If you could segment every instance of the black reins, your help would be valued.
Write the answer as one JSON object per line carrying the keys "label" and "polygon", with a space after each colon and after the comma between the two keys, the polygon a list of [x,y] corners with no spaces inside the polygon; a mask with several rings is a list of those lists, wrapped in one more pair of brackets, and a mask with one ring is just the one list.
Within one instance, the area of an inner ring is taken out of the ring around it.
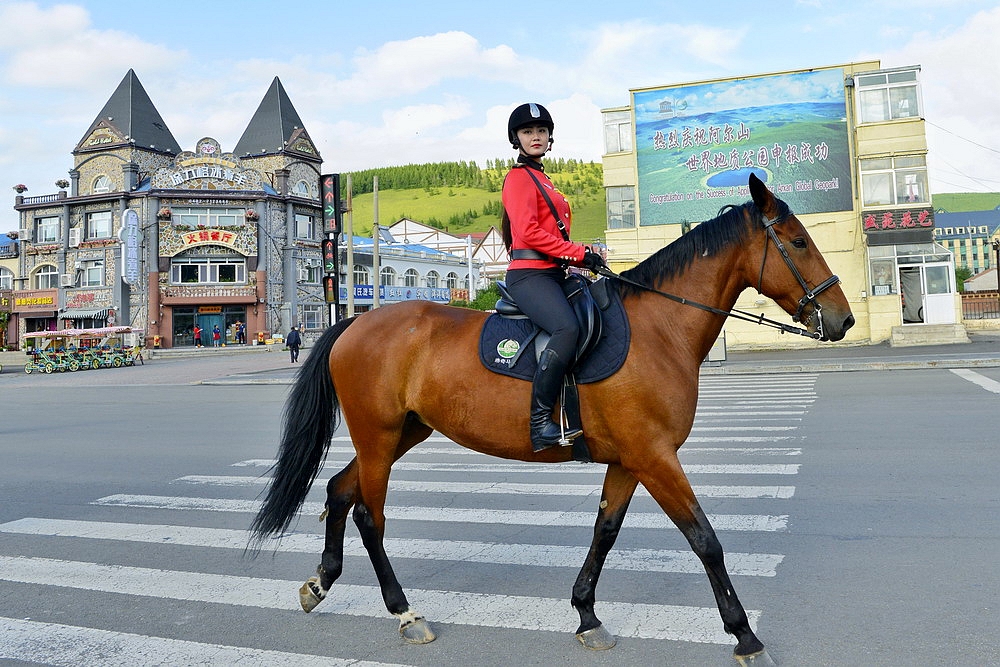
{"label": "black reins", "polygon": [[[762,215],[764,227],[769,237],[776,247],[804,292],[804,296],[798,301],[798,308],[792,320],[804,324],[802,313],[806,305],[813,304],[814,311],[810,318],[817,317],[817,331],[813,332],[767,318],[762,314],[756,315],[735,309],[727,311],[671,294],[637,282],[615,273],[606,267],[600,267],[596,272],[601,275],[659,295],[681,304],[691,306],[707,312],[778,329],[780,333],[790,333],[821,340],[823,333],[823,329],[820,304],[815,300],[821,293],[833,286],[839,284],[840,280],[836,275],[832,275],[814,289],[809,288],[800,274],[774,230],[773,226],[784,218],[768,219]],[[760,294],[767,255],[768,245],[766,242],[757,288]]]}

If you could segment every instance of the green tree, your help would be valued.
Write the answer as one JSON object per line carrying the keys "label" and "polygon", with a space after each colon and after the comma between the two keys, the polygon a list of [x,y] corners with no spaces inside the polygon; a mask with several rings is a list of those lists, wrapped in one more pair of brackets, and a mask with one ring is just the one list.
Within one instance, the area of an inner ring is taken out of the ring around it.
{"label": "green tree", "polygon": [[972,277],[973,273],[972,269],[967,266],[956,266],[955,271],[957,290],[959,293],[964,292],[964,282]]}

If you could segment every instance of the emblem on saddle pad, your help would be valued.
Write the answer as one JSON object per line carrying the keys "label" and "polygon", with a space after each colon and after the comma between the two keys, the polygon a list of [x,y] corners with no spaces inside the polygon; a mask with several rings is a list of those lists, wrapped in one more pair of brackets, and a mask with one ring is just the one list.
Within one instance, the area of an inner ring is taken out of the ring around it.
{"label": "emblem on saddle pad", "polygon": [[520,348],[520,343],[516,340],[505,338],[498,343],[496,349],[500,359],[495,360],[495,363],[504,363],[504,360],[510,360],[516,356]]}

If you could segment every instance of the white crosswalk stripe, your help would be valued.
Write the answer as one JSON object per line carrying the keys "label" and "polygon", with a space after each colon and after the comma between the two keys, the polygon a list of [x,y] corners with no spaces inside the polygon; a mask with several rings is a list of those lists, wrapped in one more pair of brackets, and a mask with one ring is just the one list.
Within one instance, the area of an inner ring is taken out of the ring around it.
{"label": "white crosswalk stripe", "polygon": [[[604,466],[576,464],[540,465],[501,461],[460,447],[436,433],[395,465],[386,510],[387,522],[419,537],[389,535],[384,542],[390,558],[480,568],[475,579],[482,590],[451,591],[403,583],[409,600],[433,623],[566,633],[575,631],[577,620],[566,598],[507,594],[502,583],[516,567],[560,571],[570,578],[584,564],[600,498]],[[753,534],[788,531],[797,475],[804,464],[802,422],[816,398],[816,375],[702,378],[695,425],[680,458],[717,531],[751,537],[744,544],[765,543]],[[172,480],[168,495],[121,492],[91,500],[95,518],[24,517],[0,523],[0,533],[23,540],[47,540],[70,544],[129,544],[131,549],[187,549],[244,551],[249,537],[244,527],[259,508],[259,497],[274,460],[248,459],[230,463],[231,474],[197,470]],[[294,592],[310,573],[288,572],[289,580],[194,571],[161,563],[154,567],[7,553],[0,545],[0,581],[85,593],[300,613]],[[312,664],[390,667],[388,663],[366,661],[364,655],[331,657],[239,647],[0,616],[0,659],[30,659],[38,664],[71,665],[88,663],[96,655],[124,656],[104,664]],[[714,606],[651,604],[647,599],[600,601],[600,614],[607,627],[620,637],[731,645]],[[349,462],[355,452],[348,436],[337,434],[328,459],[292,531],[264,547],[277,555],[321,555],[324,529],[314,520],[322,511],[326,479]],[[704,578],[704,568],[691,550],[621,547],[610,552],[605,570]],[[381,619],[388,618],[378,587],[337,582],[334,595],[312,613]],[[733,577],[780,577],[784,554],[733,550],[726,553],[727,566]],[[677,531],[640,485],[622,530]],[[370,566],[360,538],[347,534],[344,551],[349,566]],[[547,540],[554,528],[583,536],[580,544]],[[763,611],[747,610],[754,628]]]}
{"label": "white crosswalk stripe", "polygon": [[50,623],[45,623],[0,617],[0,659],[16,660],[29,655],[32,663],[68,667],[92,664],[95,656],[100,656],[102,667],[122,667],[140,665],[196,665],[211,664],[253,667],[284,667],[288,665],[299,667],[406,667],[387,663],[342,659],[270,650],[264,650],[171,639]]}

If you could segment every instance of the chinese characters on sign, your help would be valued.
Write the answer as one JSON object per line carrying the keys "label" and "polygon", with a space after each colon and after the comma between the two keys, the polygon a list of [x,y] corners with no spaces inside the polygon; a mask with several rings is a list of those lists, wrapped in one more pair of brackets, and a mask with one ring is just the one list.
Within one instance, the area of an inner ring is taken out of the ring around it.
{"label": "chinese characters on sign", "polygon": [[798,214],[852,210],[850,157],[842,67],[828,69],[633,91],[638,175],[640,225],[699,222],[716,216],[721,205],[749,199],[748,180],[751,172],[762,180]]}
{"label": "chinese characters on sign", "polygon": [[139,279],[140,269],[139,256],[141,236],[138,214],[135,210],[129,209],[123,212],[120,236],[122,243],[122,277],[124,282],[129,285],[135,285]]}
{"label": "chinese characters on sign", "polygon": [[903,209],[901,210],[891,210],[865,213],[863,217],[863,228],[865,232],[899,229],[928,228],[934,226],[933,214],[930,209]]}
{"label": "chinese characters on sign", "polygon": [[219,243],[232,246],[236,238],[236,234],[225,230],[215,229],[206,229],[189,232],[181,233],[182,243],[186,246],[191,246],[203,243]]}

